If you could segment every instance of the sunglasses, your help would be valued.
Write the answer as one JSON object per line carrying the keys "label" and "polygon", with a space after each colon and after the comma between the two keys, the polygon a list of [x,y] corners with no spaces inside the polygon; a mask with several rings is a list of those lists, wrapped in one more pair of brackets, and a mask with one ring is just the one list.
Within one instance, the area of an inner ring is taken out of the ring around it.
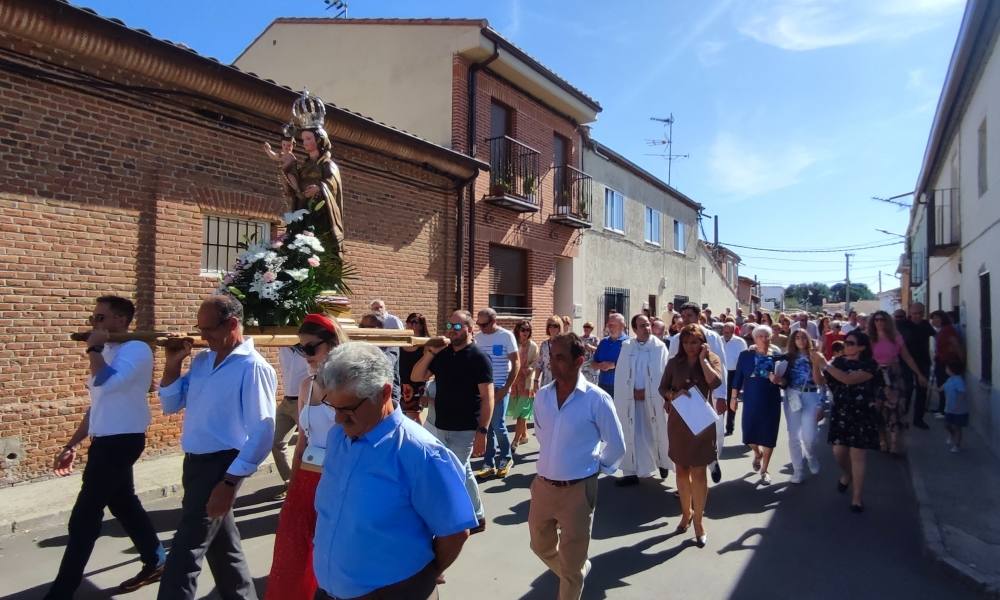
{"label": "sunglasses", "polygon": [[87,323],[92,326],[103,322],[106,318],[106,316],[102,314],[97,314],[87,317]]}
{"label": "sunglasses", "polygon": [[299,343],[292,346],[291,349],[296,353],[302,356],[312,357],[316,354],[319,346],[325,343],[325,341],[320,341],[310,344],[303,344]]}
{"label": "sunglasses", "polygon": [[457,332],[462,330],[464,328],[464,324],[460,323],[453,323],[447,322],[449,323],[445,323],[445,331],[452,330]]}
{"label": "sunglasses", "polygon": [[559,328],[561,329],[562,325],[550,324],[548,325],[547,325],[546,329]]}
{"label": "sunglasses", "polygon": [[861,345],[852,340],[845,340],[844,342],[845,346],[858,346]]}
{"label": "sunglasses", "polygon": [[363,405],[366,399],[362,399],[352,407],[338,407],[334,405],[327,401],[327,394],[324,394],[320,401],[321,403],[326,405],[338,412],[348,413],[346,414],[354,415],[357,410]]}

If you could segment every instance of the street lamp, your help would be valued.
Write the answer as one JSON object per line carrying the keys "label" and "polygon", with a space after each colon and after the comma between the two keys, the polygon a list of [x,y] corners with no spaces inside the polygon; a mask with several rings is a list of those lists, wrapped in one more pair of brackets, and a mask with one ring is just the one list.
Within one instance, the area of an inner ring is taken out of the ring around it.
{"label": "street lamp", "polygon": [[889,235],[896,236],[905,239],[907,238],[907,236],[889,231],[888,230],[876,228],[875,231]]}

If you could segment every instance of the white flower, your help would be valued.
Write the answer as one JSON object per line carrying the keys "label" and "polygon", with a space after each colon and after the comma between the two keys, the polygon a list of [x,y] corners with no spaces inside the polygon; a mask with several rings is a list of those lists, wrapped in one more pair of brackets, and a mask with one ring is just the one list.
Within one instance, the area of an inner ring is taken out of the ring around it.
{"label": "white flower", "polygon": [[324,248],[319,240],[314,236],[310,236],[302,234],[297,234],[294,240],[289,244],[289,248],[294,249],[306,254],[316,254],[324,252]]}
{"label": "white flower", "polygon": [[288,269],[284,272],[289,275],[293,279],[296,281],[304,281],[308,277],[309,273],[309,268],[302,268],[298,269]]}
{"label": "white flower", "polygon": [[298,210],[284,213],[282,216],[283,223],[287,225],[301,220],[304,216],[310,212],[308,209],[300,209]]}
{"label": "white flower", "polygon": [[254,275],[254,278],[248,291],[257,293],[260,298],[268,300],[277,300],[280,289],[286,285],[286,282],[278,280],[272,282],[268,282],[263,278],[263,274],[259,272]]}

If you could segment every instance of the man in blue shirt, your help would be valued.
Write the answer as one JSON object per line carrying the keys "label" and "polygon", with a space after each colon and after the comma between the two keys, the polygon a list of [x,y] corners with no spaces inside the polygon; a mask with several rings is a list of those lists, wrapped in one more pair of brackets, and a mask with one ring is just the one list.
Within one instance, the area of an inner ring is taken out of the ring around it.
{"label": "man in blue shirt", "polygon": [[454,454],[418,424],[405,417],[392,400],[392,365],[382,352],[368,343],[352,342],[334,348],[317,375],[317,383],[326,391],[322,401],[336,410],[336,424],[329,433],[322,477],[315,496],[317,519],[314,540],[314,569],[319,587],[316,600],[360,597],[415,600],[437,597],[436,584],[443,571],[456,560],[472,528],[478,525],[471,501],[465,487],[465,470]]}
{"label": "man in blue shirt", "polygon": [[598,379],[598,386],[614,399],[615,368],[621,351],[622,342],[629,338],[625,332],[625,318],[620,314],[612,311],[607,318],[607,327],[609,335],[601,340],[593,357],[592,367],[600,371]]}

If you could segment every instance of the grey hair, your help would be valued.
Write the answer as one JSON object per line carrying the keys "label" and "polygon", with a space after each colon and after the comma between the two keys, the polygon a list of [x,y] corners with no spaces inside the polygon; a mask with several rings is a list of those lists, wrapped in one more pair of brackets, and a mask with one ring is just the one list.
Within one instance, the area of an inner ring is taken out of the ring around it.
{"label": "grey hair", "polygon": [[625,318],[621,313],[614,312],[609,315],[607,319],[608,323],[615,320],[619,320],[624,327],[627,324]]}
{"label": "grey hair", "polygon": [[490,308],[484,308],[478,311],[478,316],[485,316],[494,321],[497,317],[497,313],[494,309]]}
{"label": "grey hair", "polygon": [[243,306],[239,300],[233,296],[227,293],[222,293],[210,296],[204,300],[203,304],[209,304],[216,310],[221,322],[232,317],[236,318],[240,325],[242,325],[244,314]]}
{"label": "grey hair", "polygon": [[773,331],[771,327],[765,324],[759,324],[753,328],[752,335],[753,338],[762,337],[766,334],[769,338],[773,336]]}
{"label": "grey hair", "polygon": [[376,405],[381,401],[384,386],[393,384],[393,366],[383,352],[375,346],[364,342],[349,342],[331,349],[326,360],[317,373],[316,381],[323,389],[336,389],[350,391],[359,399],[364,399]]}

